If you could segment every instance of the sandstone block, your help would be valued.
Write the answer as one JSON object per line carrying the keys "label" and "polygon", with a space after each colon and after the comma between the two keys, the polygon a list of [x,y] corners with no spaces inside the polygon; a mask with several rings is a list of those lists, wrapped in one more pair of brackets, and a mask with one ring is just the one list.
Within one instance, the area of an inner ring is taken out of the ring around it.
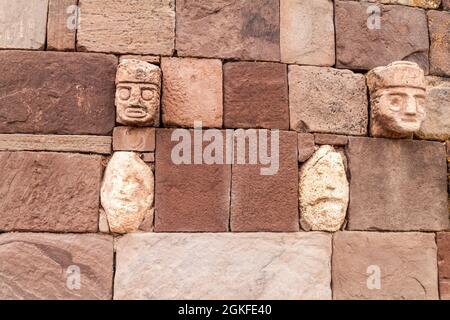
{"label": "sandstone block", "polygon": [[441,2],[441,0],[381,0],[381,3],[388,4],[395,4],[411,6],[415,7],[419,7],[427,9],[434,9],[438,8]]}
{"label": "sandstone block", "polygon": [[348,213],[348,229],[353,230],[424,231],[437,231],[447,229],[449,224],[447,208],[447,187],[445,153],[445,146],[438,142],[360,138],[350,137],[347,153],[349,163],[351,179],[350,184],[350,201]]}
{"label": "sandstone block", "polygon": [[264,0],[256,2],[251,0],[236,1],[232,2],[228,0],[215,0],[203,2],[184,0],[178,0],[176,4],[177,19],[176,46],[177,51],[180,56],[191,56],[225,58],[234,58],[242,60],[255,60],[278,61],[280,56],[279,0]]}
{"label": "sandstone block", "polygon": [[367,232],[339,232],[334,235],[332,265],[333,298],[338,300],[357,299],[408,300],[416,299],[423,300],[438,299],[436,248],[435,238],[434,234],[420,233],[389,233]]}
{"label": "sandstone block", "polygon": [[380,24],[378,29],[375,19],[370,19],[370,7],[374,4],[349,1],[336,0],[335,5],[336,47],[336,67],[363,70],[369,70],[375,67],[387,65],[394,61],[405,60],[416,62],[427,74],[429,68],[428,57],[429,43],[426,14],[423,9],[404,6],[389,6],[379,5]]}
{"label": "sandstone block", "polygon": [[320,233],[264,234],[260,233],[250,234],[224,233],[200,234],[153,234],[129,234],[119,240],[117,247],[117,263],[114,299],[237,299],[331,299],[330,277],[331,235]]}
{"label": "sandstone block", "polygon": [[47,50],[71,51],[75,50],[77,19],[78,19],[77,6],[78,0],[49,0],[47,32]]}
{"label": "sandstone block", "polygon": [[122,126],[120,127],[115,127],[113,133],[113,147],[114,151],[126,151],[149,152],[155,152],[155,128],[148,128],[128,127]]}
{"label": "sandstone block", "polygon": [[194,121],[202,121],[203,127],[213,127],[218,128],[222,127],[223,115],[222,70],[221,60],[211,59],[173,58],[162,58],[161,66],[163,73],[163,89],[162,106],[163,122],[165,126],[188,127],[194,127]]}
{"label": "sandstone block", "polygon": [[440,292],[441,299],[446,300],[450,300],[450,232],[443,233],[438,233],[437,237],[438,253],[439,278]]}
{"label": "sandstone block", "polygon": [[335,65],[335,46],[334,23],[334,14],[333,1],[329,0],[317,0],[313,1],[303,0],[281,0],[280,5],[280,38],[281,60],[283,62],[307,65],[330,66]]}
{"label": "sandstone block", "polygon": [[314,140],[316,144],[321,145],[346,146],[348,142],[348,138],[347,136],[328,134],[314,134]]}
{"label": "sandstone block", "polygon": [[313,134],[305,133],[298,133],[298,158],[299,162],[304,162],[310,158],[315,151],[315,145],[314,136]]}
{"label": "sandstone block", "polygon": [[131,59],[144,61],[149,63],[159,65],[160,63],[160,56],[150,55],[121,55],[119,59],[119,62],[123,62],[122,61]]}
{"label": "sandstone block", "polygon": [[248,128],[289,129],[289,111],[288,92],[287,69],[285,64],[258,62],[233,62],[224,64],[224,126],[227,128]]}
{"label": "sandstone block", "polygon": [[115,124],[114,95],[114,83],[117,61],[114,56],[97,54],[46,52],[14,51],[0,51],[0,81],[2,85],[0,89],[0,133],[64,134],[95,135],[110,135]]}
{"label": "sandstone block", "polygon": [[112,298],[113,269],[113,240],[112,236],[93,234],[78,234],[18,233],[0,234],[0,288],[0,299],[15,300],[95,300],[99,299],[108,300]]}
{"label": "sandstone block", "polygon": [[45,49],[48,6],[48,0],[17,0],[13,1],[7,0],[0,0],[0,48],[11,49],[31,49],[40,50]]}
{"label": "sandstone block", "polygon": [[430,74],[450,77],[450,12],[438,11],[432,10],[427,12],[430,37]]}
{"label": "sandstone block", "polygon": [[144,54],[171,55],[174,49],[175,29],[175,0],[148,1],[90,0],[78,0],[81,12],[80,19],[80,25],[77,35],[78,50],[83,51]]}
{"label": "sandstone block", "polygon": [[354,73],[348,70],[339,70],[328,68],[290,65],[289,70],[289,91],[290,129],[302,132],[312,132],[331,133],[349,135],[365,135],[367,131],[368,113],[368,106],[365,79],[363,75]]}

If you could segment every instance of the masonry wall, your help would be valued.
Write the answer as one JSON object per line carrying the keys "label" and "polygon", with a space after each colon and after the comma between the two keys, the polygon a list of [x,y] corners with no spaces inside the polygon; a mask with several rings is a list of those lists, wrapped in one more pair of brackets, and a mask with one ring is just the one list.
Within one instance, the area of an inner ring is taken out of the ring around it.
{"label": "masonry wall", "polygon": [[[293,0],[190,1],[186,0],[0,0],[0,299],[450,299],[450,228],[449,224],[450,138],[450,2],[446,0],[409,1]],[[370,98],[366,82],[366,71],[399,60],[416,62],[425,72],[427,86],[426,119],[412,139],[375,138],[370,135]],[[193,136],[196,121],[201,121],[204,134],[214,127],[224,139],[242,129],[268,129],[271,134],[279,129],[279,168],[275,175],[261,175],[262,164],[174,164],[170,154],[177,143],[170,138],[176,129],[189,129]],[[111,232],[112,219],[102,207],[100,196],[105,169],[114,152],[135,152],[155,174],[151,187],[153,201],[134,232]],[[115,98],[117,65],[125,59],[139,59],[161,67],[162,73],[160,117],[151,127],[123,126],[116,122]],[[323,200],[318,192],[302,196],[302,189],[323,187],[328,178],[342,182],[327,188],[336,189],[337,207],[344,208],[340,215],[324,221],[300,199],[312,196],[319,205]]]}

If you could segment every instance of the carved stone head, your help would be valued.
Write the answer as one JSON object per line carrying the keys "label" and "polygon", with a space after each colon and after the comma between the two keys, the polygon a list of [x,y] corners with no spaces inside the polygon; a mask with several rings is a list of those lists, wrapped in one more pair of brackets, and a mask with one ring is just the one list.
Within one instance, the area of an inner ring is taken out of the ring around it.
{"label": "carved stone head", "polygon": [[116,76],[116,98],[115,98],[117,122],[125,125],[144,126],[159,126],[160,93],[161,87],[161,71],[159,67],[143,61],[131,59],[125,59],[119,64]]}
{"label": "carved stone head", "polygon": [[407,137],[411,137],[415,131],[418,131],[426,115],[425,107],[426,89],[424,74],[423,70],[415,63],[404,61],[398,61],[390,64],[384,67],[378,67],[370,71],[367,75],[367,81],[370,93],[371,107],[371,135],[378,137],[400,138]]}

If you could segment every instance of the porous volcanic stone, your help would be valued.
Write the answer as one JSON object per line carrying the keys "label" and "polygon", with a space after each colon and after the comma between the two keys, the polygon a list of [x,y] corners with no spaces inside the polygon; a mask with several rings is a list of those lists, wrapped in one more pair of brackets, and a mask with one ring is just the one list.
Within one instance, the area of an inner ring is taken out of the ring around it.
{"label": "porous volcanic stone", "polygon": [[115,110],[114,106],[115,86],[114,82],[117,64],[117,58],[111,55],[78,53],[40,52],[18,51],[0,51],[0,80],[2,84],[0,88],[0,133],[7,133],[80,134],[103,135],[110,135],[115,123]]}
{"label": "porous volcanic stone", "polygon": [[439,278],[440,292],[441,299],[450,300],[450,232],[446,232],[444,233],[438,233],[437,237],[438,253]]}
{"label": "porous volcanic stone", "polygon": [[450,12],[438,11],[432,10],[427,12],[430,37],[430,74],[450,77]]}

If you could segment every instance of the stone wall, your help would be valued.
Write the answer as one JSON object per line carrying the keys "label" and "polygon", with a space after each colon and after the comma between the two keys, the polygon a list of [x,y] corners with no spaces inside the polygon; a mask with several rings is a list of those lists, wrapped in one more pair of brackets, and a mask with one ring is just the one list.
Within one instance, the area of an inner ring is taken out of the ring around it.
{"label": "stone wall", "polygon": [[[0,255],[0,299],[450,299],[450,2],[446,0],[393,0],[371,1],[341,0],[208,0],[197,1],[179,0],[0,0]],[[383,103],[394,112],[402,112],[391,106],[408,95],[416,107],[407,112],[409,119],[387,119]],[[183,152],[184,163],[173,160],[183,135],[191,138]],[[394,130],[403,128],[417,118],[420,127],[405,133]],[[376,93],[386,89],[393,99],[388,104]],[[392,94],[399,81],[405,84],[406,91]],[[243,157],[238,148],[241,134],[245,145]],[[259,144],[251,150],[253,133]],[[253,155],[258,155],[256,163],[250,163]],[[203,159],[206,153],[215,161]]]}

